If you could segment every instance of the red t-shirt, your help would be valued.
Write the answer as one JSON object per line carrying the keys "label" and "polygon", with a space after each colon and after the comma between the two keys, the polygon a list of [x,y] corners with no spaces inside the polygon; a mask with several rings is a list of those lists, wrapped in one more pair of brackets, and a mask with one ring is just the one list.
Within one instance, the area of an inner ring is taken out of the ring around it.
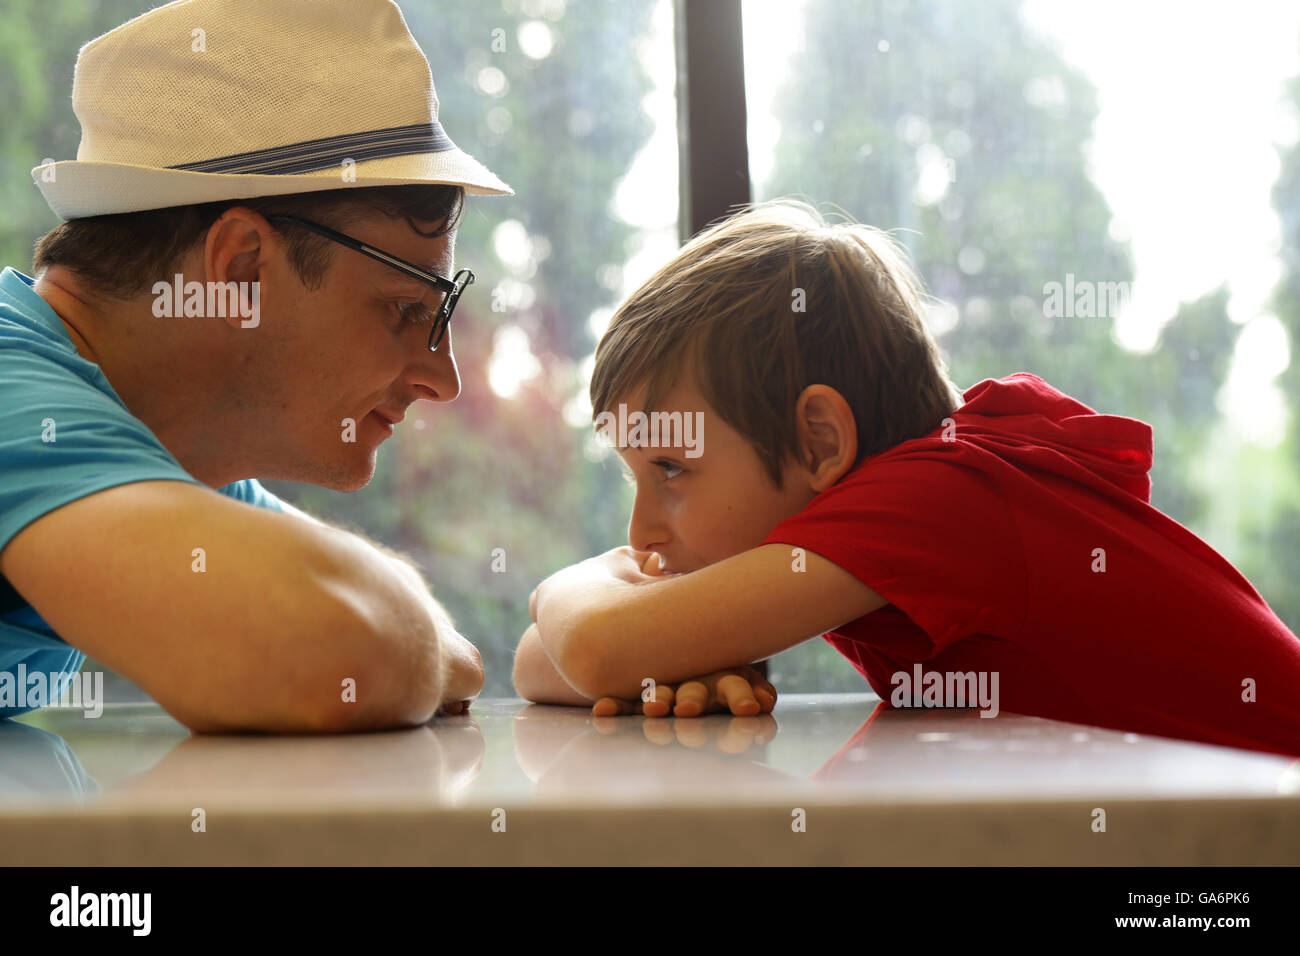
{"label": "red t-shirt", "polygon": [[1201,539],[1150,505],[1151,427],[1132,418],[1098,414],[1032,374],[1018,373],[999,380],[984,380],[967,391],[949,426],[867,458],[798,514],[780,523],[765,541],[805,548],[846,569],[890,603],[825,635],[887,702],[901,685],[890,678],[921,661],[924,672],[997,672],[1000,710],[1098,726],[1300,756],[1300,642],[1243,576]]}

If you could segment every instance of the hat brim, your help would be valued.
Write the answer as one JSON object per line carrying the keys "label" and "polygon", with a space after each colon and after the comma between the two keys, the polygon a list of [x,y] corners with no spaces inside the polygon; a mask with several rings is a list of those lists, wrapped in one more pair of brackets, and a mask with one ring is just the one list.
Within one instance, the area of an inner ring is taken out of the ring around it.
{"label": "hat brim", "polygon": [[461,185],[469,195],[514,195],[514,190],[467,153],[456,149],[437,152],[360,161],[345,172],[340,166],[309,173],[283,175],[215,174],[103,162],[65,161],[33,168],[32,177],[53,211],[64,220],[234,199],[374,186],[433,184]]}

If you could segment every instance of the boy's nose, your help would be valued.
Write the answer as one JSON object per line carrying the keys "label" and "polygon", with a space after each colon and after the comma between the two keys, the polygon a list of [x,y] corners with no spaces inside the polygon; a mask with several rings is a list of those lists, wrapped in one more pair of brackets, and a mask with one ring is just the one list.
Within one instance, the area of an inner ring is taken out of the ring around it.
{"label": "boy's nose", "polygon": [[629,546],[638,551],[659,550],[668,543],[670,535],[666,524],[657,510],[643,500],[644,496],[638,493],[629,522],[628,537]]}

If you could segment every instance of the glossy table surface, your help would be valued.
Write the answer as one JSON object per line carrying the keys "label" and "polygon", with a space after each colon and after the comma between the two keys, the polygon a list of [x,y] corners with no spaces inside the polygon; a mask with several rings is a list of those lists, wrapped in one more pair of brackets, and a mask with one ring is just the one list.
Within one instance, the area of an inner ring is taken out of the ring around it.
{"label": "glossy table surface", "polygon": [[0,723],[0,863],[24,864],[376,863],[470,865],[477,863],[912,863],[1217,865],[1300,863],[1300,760],[1002,713],[989,720],[974,710],[890,710],[873,695],[784,695],[773,714],[750,719],[716,715],[697,719],[593,718],[585,708],[537,706],[515,699],[477,700],[470,713],[407,730],[344,736],[193,736],[155,704],[108,705],[98,719],[58,708]]}

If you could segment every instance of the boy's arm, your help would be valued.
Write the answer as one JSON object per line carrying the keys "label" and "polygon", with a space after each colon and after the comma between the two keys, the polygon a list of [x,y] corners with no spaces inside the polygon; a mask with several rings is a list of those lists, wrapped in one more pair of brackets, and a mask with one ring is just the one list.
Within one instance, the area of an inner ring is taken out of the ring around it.
{"label": "boy's arm", "polygon": [[806,550],[796,557],[790,545],[769,543],[687,574],[660,577],[640,571],[647,554],[621,547],[550,576],[534,591],[532,607],[547,654],[567,683],[589,697],[639,698],[644,677],[667,683],[765,658],[885,606],[886,600],[843,568]]}
{"label": "boy's arm", "polygon": [[513,682],[517,695],[535,703],[580,706],[589,706],[595,702],[574,689],[557,670],[549,658],[535,623],[530,625],[521,638],[516,651],[513,673]]}

